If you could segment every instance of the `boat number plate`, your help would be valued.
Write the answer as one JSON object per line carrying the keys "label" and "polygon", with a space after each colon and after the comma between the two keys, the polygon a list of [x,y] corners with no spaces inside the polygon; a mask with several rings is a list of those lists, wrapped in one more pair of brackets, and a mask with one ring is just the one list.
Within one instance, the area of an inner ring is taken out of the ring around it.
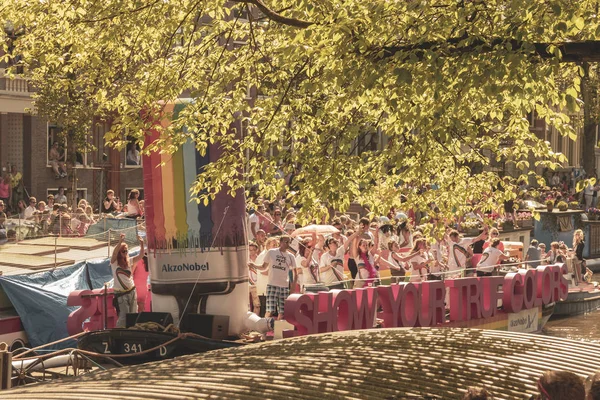
{"label": "boat number plate", "polygon": [[133,353],[142,352],[143,350],[142,344],[138,343],[129,343],[125,342],[124,344],[123,342],[123,352],[126,353]]}

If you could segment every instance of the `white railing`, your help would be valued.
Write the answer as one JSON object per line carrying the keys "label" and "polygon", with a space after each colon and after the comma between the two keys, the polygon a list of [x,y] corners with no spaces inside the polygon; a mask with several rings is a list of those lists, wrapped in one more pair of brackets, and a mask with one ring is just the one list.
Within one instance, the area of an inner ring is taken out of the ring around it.
{"label": "white railing", "polygon": [[29,87],[27,80],[20,76],[16,76],[12,79],[5,74],[5,69],[0,69],[0,92],[7,94],[22,94],[28,96],[30,92]]}

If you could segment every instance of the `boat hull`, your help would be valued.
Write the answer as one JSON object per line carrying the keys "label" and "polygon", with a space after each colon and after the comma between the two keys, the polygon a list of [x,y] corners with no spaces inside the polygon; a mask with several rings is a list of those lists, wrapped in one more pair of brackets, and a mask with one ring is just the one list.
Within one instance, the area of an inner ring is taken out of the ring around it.
{"label": "boat hull", "polygon": [[494,316],[489,318],[475,319],[467,321],[457,321],[447,322],[437,327],[484,329],[499,330],[524,333],[536,333],[541,332],[543,328],[553,314],[555,309],[556,303],[552,303],[547,305],[536,307],[516,313],[508,313],[500,311]]}
{"label": "boat hull", "polygon": [[[111,329],[107,330],[90,332],[78,339],[78,348],[89,351],[109,356],[114,355],[120,355],[115,359],[124,364],[138,364],[147,362],[167,359],[183,355],[201,353],[213,350],[241,346],[243,343],[220,341],[201,337],[196,335],[184,337],[177,339],[178,335],[174,333],[124,329]],[[149,352],[145,351],[156,348]]]}

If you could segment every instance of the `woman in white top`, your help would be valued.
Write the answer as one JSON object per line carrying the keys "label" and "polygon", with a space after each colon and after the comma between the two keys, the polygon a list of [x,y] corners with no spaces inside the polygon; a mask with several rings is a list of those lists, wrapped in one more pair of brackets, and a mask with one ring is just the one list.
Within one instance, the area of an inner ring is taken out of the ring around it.
{"label": "woman in white top", "polygon": [[411,253],[415,253],[419,255],[414,257],[410,262],[411,266],[411,271],[410,282],[419,282],[427,280],[428,269],[428,265],[433,259],[431,255],[427,251],[427,244],[425,238],[419,238],[415,240],[413,248]]}
{"label": "woman in white top", "polygon": [[495,267],[499,267],[501,261],[506,260],[510,258],[510,256],[505,255],[498,247],[500,243],[500,238],[495,238],[491,240],[491,245],[484,250],[481,258],[476,268],[478,277],[488,276],[492,276]]}
{"label": "woman in white top", "polygon": [[388,247],[390,251],[387,260],[382,257],[378,260],[379,264],[382,265],[387,266],[390,270],[392,277],[392,283],[404,282],[405,272],[409,269],[407,265],[406,267],[404,264],[420,254],[418,252],[412,253],[405,257],[399,255],[400,248],[396,240],[391,240],[393,241],[388,242]]}
{"label": "woman in white top", "polygon": [[298,277],[297,280],[302,286],[302,290],[303,292],[306,285],[314,285],[320,282],[319,269],[316,261],[313,255],[315,249],[314,248],[315,241],[311,241],[310,239],[304,239],[299,244],[298,254],[296,257],[296,273]]}
{"label": "woman in white top", "polygon": [[136,218],[142,215],[140,213],[140,208],[138,200],[139,195],[139,191],[137,189],[133,189],[129,194],[129,197],[127,205],[127,217],[132,218]]}
{"label": "woman in white top", "polygon": [[350,245],[358,235],[358,232],[351,235],[340,247],[340,242],[334,238],[330,238],[325,241],[325,246],[328,250],[321,255],[319,265],[319,269],[321,276],[321,281],[326,284],[329,288],[336,289],[343,289],[344,273],[344,266],[343,268],[345,254]]}
{"label": "woman in white top", "polygon": [[358,236],[362,235],[368,227],[360,226],[358,230],[349,242],[355,242],[358,239],[357,246],[351,244],[351,255],[357,264],[358,272],[355,279],[354,288],[360,288],[373,285],[379,277],[378,271],[376,270],[375,265],[379,258],[376,250],[377,244],[368,239],[362,238],[359,239]]}

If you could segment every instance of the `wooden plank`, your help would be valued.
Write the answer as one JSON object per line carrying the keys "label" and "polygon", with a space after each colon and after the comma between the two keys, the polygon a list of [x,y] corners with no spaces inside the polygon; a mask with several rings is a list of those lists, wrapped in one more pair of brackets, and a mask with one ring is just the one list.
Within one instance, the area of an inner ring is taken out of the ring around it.
{"label": "wooden plank", "polygon": [[[55,261],[54,257],[45,257],[32,255],[18,254],[2,255],[2,264],[16,267],[20,267],[28,269],[45,268],[51,267],[55,265]],[[75,264],[74,260],[68,259],[56,258],[56,266],[61,266]]]}
{"label": "wooden plank", "polygon": [[[0,254],[15,254],[36,255],[40,256],[54,254],[55,248],[48,246],[43,246],[15,244],[9,244],[7,245],[0,246]],[[56,247],[56,251],[58,253],[68,252],[70,250],[69,247],[60,246]]]}
{"label": "wooden plank", "polygon": [[54,246],[56,245],[64,247],[69,247],[74,249],[85,250],[92,250],[107,246],[108,242],[94,239],[86,238],[72,237],[74,238],[66,237],[62,237],[58,238],[52,237],[46,237],[35,239],[25,241],[27,245],[46,246]]}

